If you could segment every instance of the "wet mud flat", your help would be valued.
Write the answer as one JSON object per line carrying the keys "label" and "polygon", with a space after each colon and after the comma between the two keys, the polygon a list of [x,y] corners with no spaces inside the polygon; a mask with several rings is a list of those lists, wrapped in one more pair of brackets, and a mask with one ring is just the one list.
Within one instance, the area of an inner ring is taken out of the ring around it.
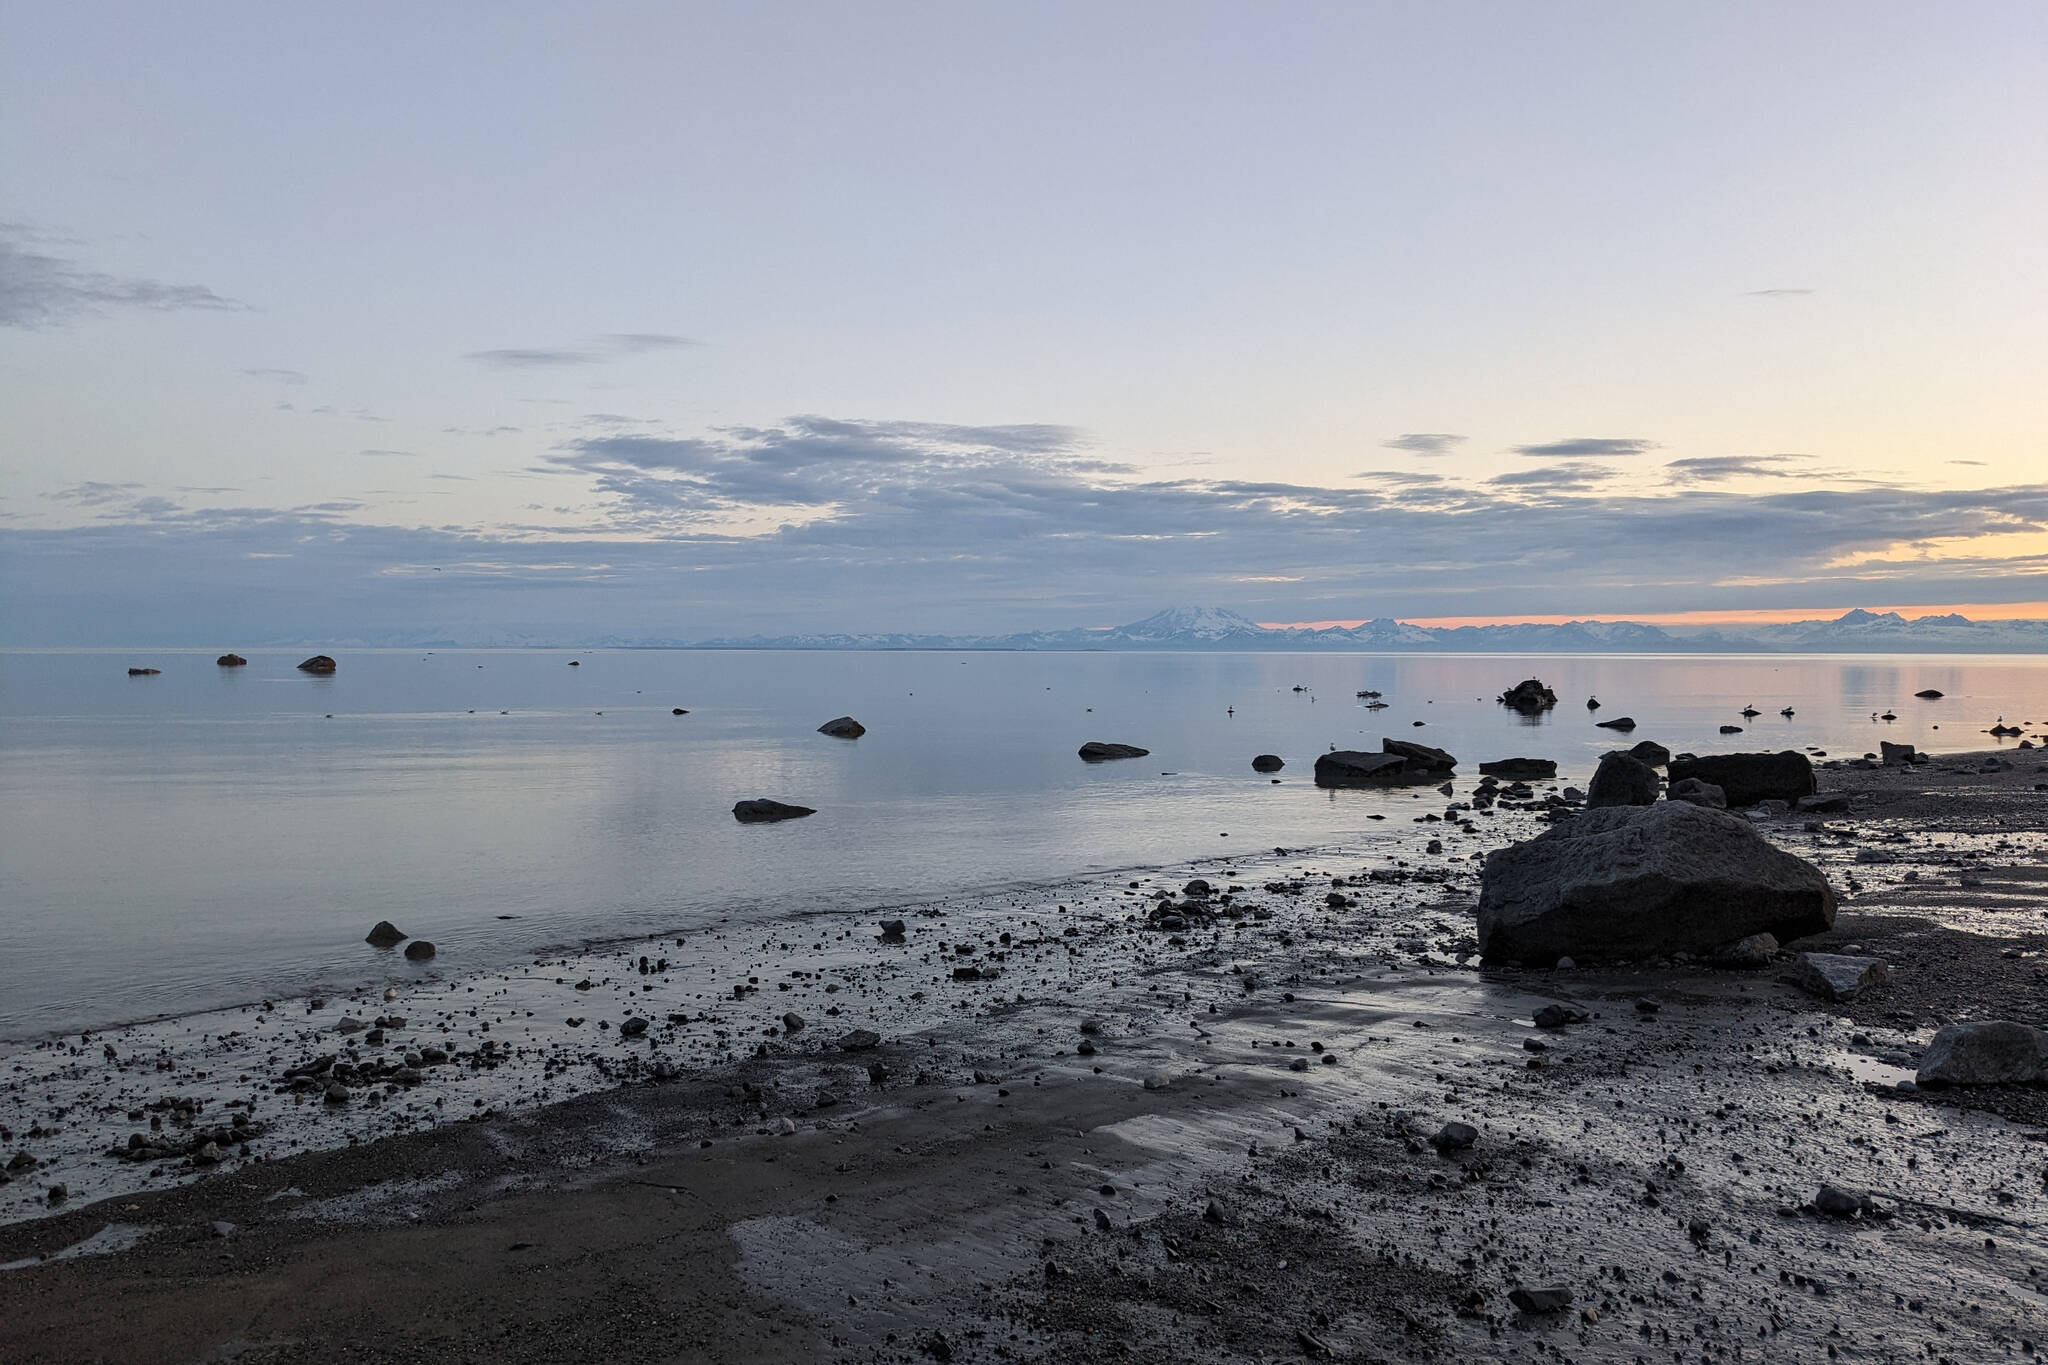
{"label": "wet mud flat", "polygon": [[[277,1080],[325,1035],[299,1002],[238,1083],[275,1146],[299,1124],[367,1124],[354,1145],[240,1157],[85,1200],[1,1228],[0,1354],[11,1360],[1243,1361],[1264,1359],[1617,1361],[2028,1360],[2048,1346],[2048,1136],[2034,1090],[1901,1091],[1939,1022],[1991,1016],[2040,1020],[2048,997],[2042,773],[2021,754],[2016,770],[1984,774],[1957,760],[1901,772],[1827,771],[1822,785],[1852,795],[1846,814],[1765,819],[1765,832],[1853,886],[1825,943],[1886,957],[1892,980],[1847,1003],[1823,1003],[1788,980],[1788,962],[1750,973],[1665,964],[1582,970],[1496,970],[1473,959],[1474,852],[1539,829],[1536,811],[1424,826],[1366,857],[1240,859],[1233,913],[1187,908],[1180,929],[1145,927],[1148,898],[1191,874],[1228,886],[1215,867],[910,912],[904,946],[810,938],[790,990],[732,991],[746,954],[672,995],[641,1042],[563,1043],[562,1013],[606,990],[612,1023],[647,980],[631,974],[440,986],[462,999],[402,1003],[458,1056],[373,1108],[451,1101],[380,1136],[358,1086],[339,1108]],[[118,1071],[98,1084],[196,1088],[205,1080]],[[697,1007],[719,1023],[667,1021],[721,985],[733,1004]],[[475,1063],[484,1042],[527,1027],[504,1061]],[[1586,1016],[1562,1028],[1535,1028],[1535,1011],[1556,1003]],[[792,1036],[775,1006],[807,1017]],[[69,1041],[62,1066],[94,1061]]]}

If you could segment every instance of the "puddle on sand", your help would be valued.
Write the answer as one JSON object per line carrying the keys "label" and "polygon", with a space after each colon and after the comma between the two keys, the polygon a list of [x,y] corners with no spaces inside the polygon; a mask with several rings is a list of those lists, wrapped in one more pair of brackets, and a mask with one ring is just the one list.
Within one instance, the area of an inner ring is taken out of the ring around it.
{"label": "puddle on sand", "polygon": [[89,1237],[45,1257],[30,1257],[0,1264],[0,1271],[11,1271],[31,1268],[51,1262],[74,1259],[87,1256],[111,1254],[127,1250],[158,1229],[153,1226],[114,1223],[107,1225]]}

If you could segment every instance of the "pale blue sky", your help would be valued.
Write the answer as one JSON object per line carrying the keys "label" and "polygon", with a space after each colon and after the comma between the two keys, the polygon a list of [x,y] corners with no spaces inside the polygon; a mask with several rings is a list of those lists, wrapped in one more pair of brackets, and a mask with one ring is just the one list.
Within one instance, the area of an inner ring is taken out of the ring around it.
{"label": "pale blue sky", "polygon": [[0,4],[0,639],[125,638],[144,626],[202,635],[289,619],[345,630],[453,620],[452,629],[720,634],[747,628],[999,629],[1126,619],[1172,601],[1218,602],[1268,620],[2048,600],[2048,6],[2004,4],[198,5]]}

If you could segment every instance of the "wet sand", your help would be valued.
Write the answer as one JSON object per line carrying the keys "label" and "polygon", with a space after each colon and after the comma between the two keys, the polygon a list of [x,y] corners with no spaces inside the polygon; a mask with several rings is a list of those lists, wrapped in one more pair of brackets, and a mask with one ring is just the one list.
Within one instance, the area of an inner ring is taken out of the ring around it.
{"label": "wet sand", "polygon": [[[1766,820],[1765,831],[1849,887],[1835,931],[1798,947],[1860,947],[1891,962],[1893,982],[1845,1005],[1822,1003],[1780,977],[1667,965],[1579,971],[1496,971],[1472,960],[1476,853],[1539,828],[1535,811],[1425,824],[1373,853],[1237,858],[1239,912],[1170,933],[1126,920],[1190,872],[1226,886],[1225,864],[915,908],[902,947],[835,920],[789,952],[750,940],[643,979],[634,948],[545,961],[491,982],[441,982],[416,1001],[291,1002],[148,1054],[73,1040],[13,1057],[8,1125],[39,1104],[67,1111],[25,1146],[78,1156],[17,1176],[10,1197],[70,1173],[83,1192],[1,1229],[0,1354],[10,1361],[621,1361],[1866,1360],[2025,1360],[2048,1341],[2048,1140],[2039,1090],[1897,1091],[1940,1021],[2048,1014],[2044,762],[2008,751],[2012,772],[1954,759],[1911,770],[1825,770],[1822,787],[1852,794],[1849,814]],[[340,1010],[408,1016],[384,1049],[431,1037],[456,1055],[412,1086],[358,1085],[343,1104],[274,1087],[316,1048],[347,1055],[331,1024]],[[264,1134],[213,1169],[88,1157],[132,1129],[125,1105],[214,1086],[221,1097],[165,1127],[202,1129],[238,1097]],[[1831,1217],[1806,1207],[1823,1182],[1872,1198],[1883,1216]],[[1538,1034],[1530,1015],[1553,1000],[1587,1011],[1587,1023]],[[1563,1311],[1522,1312],[1510,1289],[1569,1289]],[[1449,1120],[1478,1129],[1473,1145],[1439,1152],[1428,1140]],[[616,1038],[629,1003],[657,1024],[637,1043]],[[956,982],[961,962],[1001,974]]]}

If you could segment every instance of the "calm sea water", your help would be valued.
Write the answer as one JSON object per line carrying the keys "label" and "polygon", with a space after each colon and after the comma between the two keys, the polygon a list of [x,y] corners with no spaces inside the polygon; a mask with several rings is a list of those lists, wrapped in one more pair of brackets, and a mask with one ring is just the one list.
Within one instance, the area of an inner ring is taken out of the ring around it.
{"label": "calm sea water", "polygon": [[[253,653],[246,669],[217,669],[212,652],[0,653],[0,1037],[23,1037],[418,973],[361,940],[379,918],[440,944],[442,972],[487,968],[553,945],[816,913],[1284,845],[1365,843],[1376,836],[1369,814],[1414,815],[1410,792],[1317,791],[1310,779],[1315,754],[1401,736],[1450,748],[1472,777],[1481,759],[1548,756],[1580,778],[1617,737],[1590,724],[1588,694],[1675,751],[1804,746],[1861,754],[1883,736],[1937,750],[1989,747],[1993,719],[2048,720],[2048,658],[1331,656],[1327,655],[344,651],[331,678],[296,672],[302,653]],[[739,826],[733,801],[759,795],[818,807],[815,817],[776,825]],[[1564,701],[1533,721],[1494,704],[1502,688],[1540,675]],[[1091,767],[1074,752],[1089,738],[1140,744],[1152,757]],[[858,742],[826,738],[814,727],[848,713],[870,727]],[[1286,757],[1280,786],[1249,769],[1255,753]],[[1371,713],[1354,692],[1382,691],[1390,708]],[[127,678],[129,665],[161,667],[161,677]],[[1949,694],[1941,703],[1913,700],[1927,686]]]}

